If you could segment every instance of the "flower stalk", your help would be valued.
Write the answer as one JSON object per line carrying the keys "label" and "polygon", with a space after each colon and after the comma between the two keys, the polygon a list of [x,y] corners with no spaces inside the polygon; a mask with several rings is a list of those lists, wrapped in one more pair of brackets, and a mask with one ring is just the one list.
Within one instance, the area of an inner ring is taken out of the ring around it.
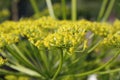
{"label": "flower stalk", "polygon": [[79,77],[89,75],[94,73],[98,73],[96,72],[104,68],[108,65],[110,64],[119,56],[120,52],[120,51],[117,51],[116,53],[108,62],[101,66],[93,70],[82,73],[78,74],[80,73],[76,74],[68,75],[62,75],[65,76],[70,76]]}
{"label": "flower stalk", "polygon": [[106,6],[107,6],[108,0],[103,0],[101,8],[98,16],[97,21],[100,21],[104,14]]}
{"label": "flower stalk", "polygon": [[38,14],[39,13],[39,9],[37,5],[36,0],[30,0],[30,2],[32,6],[35,13]]}
{"label": "flower stalk", "polygon": [[109,17],[113,7],[115,2],[115,0],[111,0],[105,13],[102,21],[106,21]]}
{"label": "flower stalk", "polygon": [[63,51],[64,50],[60,49],[60,53],[61,51],[60,56],[60,62],[59,66],[52,79],[52,80],[56,80],[56,78],[60,72],[62,68],[63,60]]}
{"label": "flower stalk", "polygon": [[72,11],[71,9],[72,13],[71,11],[72,16],[72,20],[75,21],[77,18],[77,0],[72,0]]}
{"label": "flower stalk", "polygon": [[61,0],[62,8],[62,16],[65,21],[66,18],[66,1],[65,0]]}
{"label": "flower stalk", "polygon": [[56,18],[54,12],[52,5],[52,4],[51,0],[46,0],[47,5],[49,12],[50,16],[55,19]]}

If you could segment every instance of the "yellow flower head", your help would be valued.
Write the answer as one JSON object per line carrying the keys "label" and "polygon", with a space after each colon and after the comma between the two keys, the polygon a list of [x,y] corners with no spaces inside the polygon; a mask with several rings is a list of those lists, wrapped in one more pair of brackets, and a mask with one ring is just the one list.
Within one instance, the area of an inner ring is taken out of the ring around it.
{"label": "yellow flower head", "polygon": [[86,34],[85,29],[81,28],[79,25],[75,24],[66,24],[64,25],[63,25],[54,33],[47,36],[44,40],[44,45],[49,48],[52,47],[57,47],[69,49],[67,50],[72,53],[73,51],[74,53],[74,49],[75,47],[81,45],[85,38],[85,32]]}

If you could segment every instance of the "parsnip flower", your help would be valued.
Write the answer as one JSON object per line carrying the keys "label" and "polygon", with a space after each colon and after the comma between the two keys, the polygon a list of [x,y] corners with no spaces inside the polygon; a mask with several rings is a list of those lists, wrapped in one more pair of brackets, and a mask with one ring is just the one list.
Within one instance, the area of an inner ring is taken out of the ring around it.
{"label": "parsnip flower", "polygon": [[0,47],[4,46],[5,45],[13,43],[18,42],[19,38],[19,34],[18,30],[16,26],[16,23],[11,21],[6,21],[8,22],[5,22],[1,24],[0,25]]}
{"label": "parsnip flower", "polygon": [[113,47],[120,48],[120,31],[119,31],[114,34],[109,34],[108,37],[107,37],[103,40],[103,44],[109,46]]}
{"label": "parsnip flower", "polygon": [[113,32],[113,28],[112,25],[111,25],[107,23],[103,23],[93,22],[91,27],[90,28],[90,29],[94,34],[105,37],[109,34]]}
{"label": "parsnip flower", "polygon": [[[56,20],[51,18],[52,17],[42,17],[42,18],[35,20],[30,19],[28,20],[23,20],[16,22],[11,21],[7,21],[1,24],[0,25],[0,47],[10,44],[14,43],[19,42],[20,38],[23,37],[39,48],[43,46],[45,46],[49,48],[54,47],[59,47],[66,48],[68,51],[73,52],[75,51],[73,50],[77,48],[75,47],[82,45],[82,48],[86,48],[87,47],[86,43],[88,42],[86,37],[86,33],[89,31],[96,35],[96,36],[100,36],[104,39],[103,43],[109,42],[109,41],[107,42],[108,38],[112,40],[112,43],[111,41],[112,44],[116,43],[117,42],[111,39],[117,35],[115,33],[117,32],[118,34],[120,22],[119,20],[116,20],[112,25],[108,23],[90,22],[92,21],[82,20],[73,22],[65,20],[63,21]],[[118,36],[117,39],[119,39]]]}
{"label": "parsnip flower", "polygon": [[67,24],[62,26],[53,34],[48,35],[44,40],[44,45],[49,48],[53,47],[66,48],[70,53],[74,52],[74,49],[78,46],[84,42],[85,38],[85,32],[86,34],[85,29],[81,28],[79,25],[73,24]]}
{"label": "parsnip flower", "polygon": [[113,32],[120,31],[120,20],[115,20],[113,24],[113,29],[114,27],[113,31],[115,31]]}

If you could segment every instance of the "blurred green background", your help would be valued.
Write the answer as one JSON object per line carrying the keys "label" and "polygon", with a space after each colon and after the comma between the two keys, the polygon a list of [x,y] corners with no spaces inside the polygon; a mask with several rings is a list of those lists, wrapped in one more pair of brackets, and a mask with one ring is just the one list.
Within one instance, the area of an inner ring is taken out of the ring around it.
{"label": "blurred green background", "polygon": [[[45,0],[35,0],[37,4],[37,6],[39,9],[39,14],[38,13],[36,17],[36,14],[34,14],[34,11],[31,5],[30,0],[0,0],[0,22],[7,20],[14,20],[16,21],[22,18],[26,18],[30,17],[34,18],[38,18],[38,15],[40,16],[39,17],[44,16],[48,16],[49,14],[46,2]],[[77,19],[86,18],[84,19],[92,20],[96,20],[97,17],[99,13],[100,8],[102,4],[102,1],[104,0],[77,0]],[[58,19],[62,19],[61,1],[62,0],[51,0],[52,2],[55,15]],[[119,11],[120,5],[120,0],[116,0],[114,6],[110,15],[109,20],[112,21],[117,18],[120,18],[119,13],[120,15],[120,9]],[[67,19],[71,19],[71,0],[65,0],[66,2],[66,9]]]}

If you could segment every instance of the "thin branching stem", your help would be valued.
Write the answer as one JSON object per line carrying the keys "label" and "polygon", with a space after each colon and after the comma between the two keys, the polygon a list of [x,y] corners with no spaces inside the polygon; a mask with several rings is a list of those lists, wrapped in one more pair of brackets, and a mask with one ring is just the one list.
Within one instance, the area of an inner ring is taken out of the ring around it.
{"label": "thin branching stem", "polygon": [[119,55],[120,51],[117,51],[116,53],[108,62],[101,66],[93,70],[82,73],[74,74],[72,74],[68,75],[70,74],[66,75],[62,75],[65,76],[70,76],[79,77],[89,75],[94,73],[98,73],[96,72],[102,69],[113,62]]}
{"label": "thin branching stem", "polygon": [[101,75],[113,73],[118,72],[120,71],[120,68],[117,68],[117,69],[105,71],[99,72],[97,74]]}
{"label": "thin branching stem", "polygon": [[102,69],[113,62],[118,56],[120,52],[119,50],[118,52],[116,52],[115,56],[108,61],[108,62],[101,66],[91,71],[86,72],[81,74],[79,74],[73,75],[77,77],[78,77],[91,74],[96,72]]}
{"label": "thin branching stem", "polygon": [[114,4],[115,2],[115,0],[111,0],[105,13],[102,21],[106,21],[110,15],[111,12]]}
{"label": "thin branching stem", "polygon": [[63,19],[66,19],[66,4],[65,0],[61,0],[62,10],[62,15]]}
{"label": "thin branching stem", "polygon": [[37,5],[36,0],[30,0],[31,6],[32,4],[33,9],[36,14],[39,13],[39,9]]}
{"label": "thin branching stem", "polygon": [[49,13],[51,17],[55,18],[54,10],[53,9],[51,0],[46,0],[47,5]]}
{"label": "thin branching stem", "polygon": [[77,0],[72,0],[72,11],[71,9],[72,13],[71,11],[72,16],[72,20],[75,21],[77,18]]}
{"label": "thin branching stem", "polygon": [[56,80],[56,78],[60,72],[62,67],[63,61],[63,51],[64,50],[60,49],[61,53],[60,54],[60,62],[59,66],[52,79],[52,80]]}
{"label": "thin branching stem", "polygon": [[97,21],[100,21],[104,14],[106,6],[107,6],[108,0],[103,0],[101,8],[98,16]]}

